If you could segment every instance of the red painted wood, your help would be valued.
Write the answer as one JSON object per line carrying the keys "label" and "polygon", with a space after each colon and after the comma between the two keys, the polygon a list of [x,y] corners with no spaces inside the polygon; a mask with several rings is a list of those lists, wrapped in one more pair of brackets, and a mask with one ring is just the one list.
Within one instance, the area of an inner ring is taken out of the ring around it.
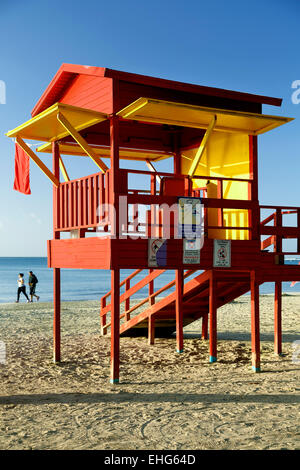
{"label": "red painted wood", "polygon": [[282,296],[282,283],[280,282],[275,282],[275,303],[274,308],[275,306],[274,317],[274,350],[276,354],[281,354],[282,352]]}
{"label": "red painted wood", "polygon": [[256,273],[253,271],[251,274],[251,338],[252,360],[252,367],[256,372],[260,371],[260,337],[259,314],[259,285],[258,281],[256,277]]}
{"label": "red painted wood", "polygon": [[[137,97],[150,95],[144,93],[151,90],[158,99],[157,93],[161,90],[171,90],[171,97],[174,101],[178,100],[178,93],[185,94],[185,96],[191,96],[192,104],[196,104],[197,94],[202,95],[202,99],[201,103],[204,105],[203,98],[214,98],[218,107],[224,107],[229,106],[234,110],[238,104],[247,107],[248,111],[260,112],[262,103],[269,104],[275,106],[280,106],[282,101],[281,99],[239,92],[204,86],[190,84],[130,73],[113,70],[107,68],[86,66],[71,64],[63,64],[60,68],[32,111],[32,117],[61,99],[69,99],[68,96],[74,99],[80,99],[81,93],[87,100],[91,99],[89,88],[89,80],[82,77],[91,77],[92,80],[96,80],[96,77],[110,79],[114,82],[121,80],[121,83],[128,84],[132,87],[128,91],[132,93],[131,89],[135,90]],[[205,105],[212,105],[211,101],[207,101]],[[100,88],[105,88],[103,80]],[[93,97],[92,102],[97,101],[97,97]],[[98,83],[95,87],[98,91]],[[77,87],[78,93],[74,93]],[[138,87],[139,84],[145,88]],[[120,93],[124,93],[123,88]],[[248,108],[252,104],[251,110]]]}
{"label": "red painted wood", "polygon": [[59,101],[63,103],[79,107],[90,109],[108,114],[112,113],[113,106],[112,101],[112,80],[108,78],[102,77],[83,75],[78,75],[71,83]]}
{"label": "red painted wood", "polygon": [[177,352],[183,352],[183,271],[178,269],[175,273],[175,279],[176,285],[175,283],[176,293],[176,344]]}
{"label": "red painted wood", "polygon": [[209,319],[210,323],[209,332],[209,347],[210,361],[214,363],[217,359],[217,282],[214,277],[214,273],[212,271],[211,274],[209,284]]}
{"label": "red painted wood", "polygon": [[207,340],[208,338],[208,315],[204,315],[202,319],[202,333],[201,335],[202,339]]}
{"label": "red painted wood", "polygon": [[[154,280],[151,280],[149,283],[148,289],[149,299],[149,304],[150,306],[154,304],[155,302],[155,298],[153,297],[152,296],[154,292]],[[149,269],[149,272],[150,276],[153,271],[153,269]]]}
{"label": "red painted wood", "polygon": [[[53,302],[54,306],[53,321],[53,361],[58,363],[61,359],[61,340],[60,323],[61,307],[60,278],[60,269],[55,268],[53,271]],[[60,211],[59,190],[53,186],[53,237],[55,241],[58,241],[60,237],[60,232],[55,230],[58,224],[58,221],[60,217]],[[59,148],[57,143],[52,143],[52,153],[53,169],[53,173],[59,181],[60,174],[59,165]]]}
{"label": "red painted wood", "polygon": [[[128,297],[125,301],[125,311],[128,311],[130,308],[130,297]],[[130,279],[126,279],[125,286],[125,291],[128,291],[130,288]],[[126,314],[125,319],[127,322],[130,318],[130,315],[128,314]]]}
{"label": "red painted wood", "polygon": [[106,324],[106,318],[107,318],[106,314],[102,315],[102,312],[106,306],[106,297],[102,297],[101,299],[100,306],[100,327],[102,336],[107,334],[107,329],[104,328],[104,327]]}
{"label": "red painted wood", "polygon": [[153,315],[149,315],[148,320],[148,343],[149,345],[153,345],[155,341],[155,319]]}
{"label": "red painted wood", "polygon": [[[140,97],[144,97],[184,103],[196,105],[253,112],[261,112],[261,103],[259,103],[249,94],[246,100],[244,94],[237,95],[236,92],[227,92],[228,99],[224,98],[226,93],[216,89],[211,89],[211,93],[207,93],[207,89],[197,86],[192,87],[191,85],[183,84],[178,83],[175,87],[174,82],[170,82],[170,87],[161,86],[165,83],[157,79],[153,79],[146,84],[139,80],[131,81],[131,76],[128,81],[123,79],[124,75],[119,75],[120,81],[120,110]],[[157,85],[153,86],[155,82]]]}
{"label": "red painted wood", "polygon": [[56,268],[54,267],[78,269],[110,269],[111,245],[109,238],[96,237],[94,238],[90,237],[88,238],[57,240],[50,240],[49,246],[51,261],[51,265],[48,267]]}
{"label": "red painted wood", "polygon": [[120,272],[117,268],[111,271],[111,292],[112,290],[111,299],[111,369],[110,378],[112,383],[115,383],[119,381],[119,373],[120,351],[120,342],[119,338],[120,332],[120,293],[119,289],[120,279]]}

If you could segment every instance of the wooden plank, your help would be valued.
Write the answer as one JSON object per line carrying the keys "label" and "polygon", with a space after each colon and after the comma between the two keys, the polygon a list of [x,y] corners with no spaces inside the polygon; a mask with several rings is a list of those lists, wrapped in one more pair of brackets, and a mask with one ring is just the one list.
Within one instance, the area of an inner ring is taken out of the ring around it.
{"label": "wooden plank", "polygon": [[260,372],[260,337],[259,314],[259,283],[256,277],[256,274],[253,270],[251,273],[251,337],[252,359],[252,368],[254,372]]}
{"label": "wooden plank", "polygon": [[217,281],[215,280],[213,270],[210,274],[209,289],[209,318],[210,322],[209,335],[209,362],[213,363],[217,361]]}
{"label": "wooden plank", "polygon": [[275,353],[279,355],[282,354],[282,322],[281,318],[282,312],[282,283],[280,282],[275,282],[275,286],[274,319],[274,349]]}
{"label": "wooden plank", "polygon": [[183,281],[183,271],[178,269],[177,269],[175,273],[175,277],[176,299],[176,350],[179,354],[183,352]]}
{"label": "wooden plank", "polygon": [[148,343],[149,345],[153,345],[155,341],[155,319],[153,315],[149,315],[148,320]]}
{"label": "wooden plank", "polygon": [[120,338],[119,340],[120,332],[120,291],[119,287],[120,281],[120,272],[117,268],[111,271],[111,293],[112,291],[111,300],[111,365],[110,382],[114,384],[119,382],[120,344]]}

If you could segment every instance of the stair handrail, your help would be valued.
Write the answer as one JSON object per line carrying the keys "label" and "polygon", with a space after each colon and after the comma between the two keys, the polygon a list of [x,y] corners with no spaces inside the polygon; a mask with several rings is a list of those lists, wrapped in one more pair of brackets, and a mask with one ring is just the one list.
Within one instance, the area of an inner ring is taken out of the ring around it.
{"label": "stair handrail", "polygon": [[[142,269],[137,269],[132,273],[120,283],[120,289],[124,284],[125,286],[126,282],[132,279],[138,274],[142,271],[144,270]],[[108,298],[111,294],[111,290],[110,290],[103,296],[102,296],[101,300],[104,299]]]}
{"label": "stair handrail", "polygon": [[[174,279],[175,280],[171,281],[161,288],[152,294],[147,296],[143,300],[136,304],[128,310],[124,311],[121,315],[120,313],[120,319],[124,318],[129,316],[127,320],[127,322],[130,318],[130,315],[132,312],[139,308],[143,305],[148,302],[150,303],[151,299],[153,299],[162,293],[169,289],[175,285],[176,280]],[[196,272],[198,270],[188,270],[183,274],[183,279],[185,279]],[[111,325],[111,322],[109,322],[104,325],[102,323],[102,330],[103,332],[107,330]],[[99,315],[101,316],[105,316],[110,310],[109,308]],[[167,270],[162,270],[157,276],[157,277],[164,273]],[[110,305],[106,306],[110,308]],[[125,298],[123,301],[126,300]]]}

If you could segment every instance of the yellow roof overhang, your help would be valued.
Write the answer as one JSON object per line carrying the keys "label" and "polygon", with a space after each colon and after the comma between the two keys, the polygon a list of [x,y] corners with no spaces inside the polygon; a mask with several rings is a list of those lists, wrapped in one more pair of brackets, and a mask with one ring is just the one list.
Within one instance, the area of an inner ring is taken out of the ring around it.
{"label": "yellow roof overhang", "polygon": [[[120,148],[119,153],[120,159],[131,160],[148,160],[155,161],[165,159],[174,155],[170,152],[161,152],[133,149]],[[79,145],[68,143],[59,143],[60,154],[79,156],[87,156],[86,154]],[[110,147],[101,146],[91,146],[94,152],[99,156],[103,158],[110,158]],[[37,152],[50,153],[52,152],[51,143],[46,143],[37,148]]]}
{"label": "yellow roof overhang", "polygon": [[219,131],[242,133],[253,135],[261,134],[288,122],[294,119],[292,118],[266,115],[229,110],[203,107],[186,104],[146,98],[140,98],[135,101],[117,113],[122,118],[154,123],[167,124],[195,128],[207,129],[214,116],[218,117],[216,123],[214,130]]}
{"label": "yellow roof overhang", "polygon": [[9,137],[20,137],[24,139],[51,142],[61,139],[69,134],[57,118],[58,113],[62,113],[77,131],[84,129],[107,119],[107,115],[99,112],[69,105],[60,103],[56,103],[31,119],[14,129],[9,131],[6,135]]}

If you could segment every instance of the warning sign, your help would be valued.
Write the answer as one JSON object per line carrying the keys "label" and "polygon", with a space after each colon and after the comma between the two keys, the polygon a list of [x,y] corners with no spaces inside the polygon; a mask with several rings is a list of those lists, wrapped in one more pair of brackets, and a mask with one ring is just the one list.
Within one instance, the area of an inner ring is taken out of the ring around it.
{"label": "warning sign", "polygon": [[148,266],[155,267],[166,266],[167,258],[167,241],[166,239],[154,238],[149,238],[148,241]]}
{"label": "warning sign", "polygon": [[179,224],[178,228],[180,237],[190,239],[201,238],[201,249],[204,241],[204,219],[203,214],[204,212],[202,203],[200,198],[179,197],[178,201],[179,209],[179,215],[178,219]]}
{"label": "warning sign", "polygon": [[231,240],[221,240],[215,239],[214,242],[214,249],[213,266],[216,267],[231,267]]}
{"label": "warning sign", "polygon": [[183,242],[183,263],[186,264],[199,264],[200,262],[200,238],[195,238],[190,240],[184,237]]}

